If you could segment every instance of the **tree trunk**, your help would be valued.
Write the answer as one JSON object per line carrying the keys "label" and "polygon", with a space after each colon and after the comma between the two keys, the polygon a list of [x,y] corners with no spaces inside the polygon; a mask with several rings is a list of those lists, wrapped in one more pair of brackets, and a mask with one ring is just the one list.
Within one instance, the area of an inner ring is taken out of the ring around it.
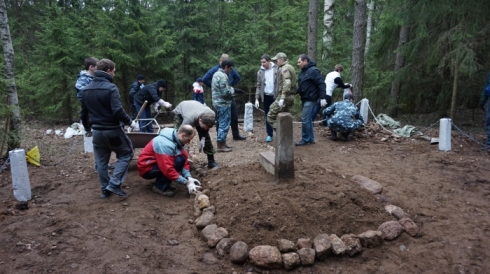
{"label": "tree trunk", "polygon": [[317,50],[317,24],[318,4],[318,0],[309,0],[309,11],[308,32],[308,55],[312,60],[316,60]]}
{"label": "tree trunk", "polygon": [[371,32],[372,28],[372,15],[374,7],[374,0],[369,0],[368,4],[367,5],[368,12],[367,19],[367,24],[366,39],[365,54],[367,54],[369,49],[370,39]]}
{"label": "tree trunk", "polygon": [[11,150],[20,147],[21,141],[20,137],[21,135],[21,125],[20,112],[14,74],[14,52],[11,39],[7,13],[5,2],[4,0],[0,0],[0,35],[1,37],[4,55],[6,81],[7,89],[6,87],[8,103],[11,109],[10,126],[10,133],[8,139],[8,150]]}
{"label": "tree trunk", "polygon": [[451,121],[454,121],[456,105],[457,97],[457,88],[459,72],[459,65],[456,61],[454,64],[454,73],[452,97],[451,104],[450,117]]}
{"label": "tree trunk", "polygon": [[405,64],[405,56],[401,52],[401,48],[408,42],[410,30],[408,26],[402,26],[400,30],[399,36],[399,40],[397,48],[394,71],[394,78],[392,82],[390,104],[389,110],[388,112],[391,117],[396,117],[398,113],[398,106],[399,96],[401,88],[401,80],[398,76],[399,71]]}
{"label": "tree trunk", "polygon": [[360,100],[362,98],[364,67],[364,51],[366,43],[366,0],[355,0],[354,24],[352,62],[352,80],[353,90],[354,96],[356,100]]}
{"label": "tree trunk", "polygon": [[325,0],[324,5],[324,10],[323,31],[323,47],[322,58],[323,64],[326,64],[329,49],[331,44],[333,40],[332,35],[333,18],[334,12],[334,0]]}

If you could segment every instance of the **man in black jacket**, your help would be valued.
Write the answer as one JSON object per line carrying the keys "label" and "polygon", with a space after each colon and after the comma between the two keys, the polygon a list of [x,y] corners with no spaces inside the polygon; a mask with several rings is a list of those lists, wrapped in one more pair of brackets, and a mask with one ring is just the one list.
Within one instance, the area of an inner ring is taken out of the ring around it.
{"label": "man in black jacket", "polygon": [[312,120],[312,114],[320,98],[322,107],[326,105],[326,86],[323,80],[321,73],[317,67],[315,62],[311,60],[305,53],[299,56],[297,64],[301,71],[298,77],[298,83],[297,92],[300,96],[302,101],[302,139],[294,145],[301,146],[315,143]]}
{"label": "man in black jacket", "polygon": [[129,106],[132,112],[132,114],[131,118],[134,119],[136,118],[138,112],[135,105],[134,104],[134,96],[140,89],[144,87],[145,77],[141,74],[139,74],[134,82],[131,84],[129,93],[128,94],[128,98]]}
{"label": "man in black jacket", "polygon": [[[81,120],[88,136],[93,135],[93,142],[94,152],[99,181],[102,192],[101,198],[106,198],[112,193],[125,197],[127,194],[120,188],[127,174],[129,163],[132,158],[134,153],[132,143],[123,130],[123,123],[134,128],[135,124],[125,112],[122,106],[119,92],[117,86],[113,83],[113,79],[116,68],[114,62],[108,59],[101,59],[97,64],[97,71],[94,72],[95,78],[82,92],[82,101]],[[112,176],[109,175],[108,166],[111,152],[116,153],[117,161]]]}
{"label": "man in black jacket", "polygon": [[[147,104],[144,110],[141,112],[140,119],[148,119],[152,118],[151,113],[151,107],[152,103],[157,113],[160,106],[169,109],[173,106],[171,104],[161,99],[162,94],[166,89],[166,83],[162,78],[155,83],[144,86],[139,92],[134,95],[134,101],[137,111],[140,111],[145,101],[147,101]],[[151,120],[140,120],[139,122],[140,132],[154,133],[152,122]]]}

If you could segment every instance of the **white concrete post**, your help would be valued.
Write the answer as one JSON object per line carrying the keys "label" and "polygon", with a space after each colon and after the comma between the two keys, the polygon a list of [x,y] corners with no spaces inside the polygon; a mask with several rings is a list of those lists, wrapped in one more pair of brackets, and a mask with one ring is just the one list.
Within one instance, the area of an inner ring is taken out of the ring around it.
{"label": "white concrete post", "polygon": [[9,152],[10,161],[14,196],[19,202],[26,202],[31,199],[31,190],[28,172],[27,167],[26,155],[24,149],[15,149]]}
{"label": "white concrete post", "polygon": [[245,104],[244,123],[244,131],[247,132],[253,132],[253,109],[254,107],[252,103],[249,102]]}
{"label": "white concrete post", "polygon": [[439,140],[439,150],[444,151],[450,151],[451,149],[451,119],[447,118],[443,118],[441,119],[440,119]]}
{"label": "white concrete post", "polygon": [[360,113],[364,121],[364,124],[366,124],[368,123],[369,105],[369,100],[365,98],[361,100]]}

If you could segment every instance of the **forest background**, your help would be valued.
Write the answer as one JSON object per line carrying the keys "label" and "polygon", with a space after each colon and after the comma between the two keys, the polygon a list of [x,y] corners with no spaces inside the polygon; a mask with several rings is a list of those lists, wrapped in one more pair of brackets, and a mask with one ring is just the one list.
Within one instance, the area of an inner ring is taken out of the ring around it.
{"label": "forest background", "polygon": [[[490,5],[484,0],[336,0],[122,0],[2,0],[5,4],[15,56],[15,81],[18,97],[18,104],[22,118],[72,122],[78,120],[80,107],[74,88],[77,73],[83,69],[83,61],[86,57],[109,58],[116,63],[115,83],[119,88],[124,106],[128,111],[127,92],[137,74],[145,74],[147,84],[162,78],[168,82],[168,91],[164,98],[174,104],[192,97],[192,83],[218,62],[221,53],[229,53],[242,79],[236,87],[243,89],[250,100],[254,99],[257,70],[260,66],[260,56],[265,53],[273,56],[278,52],[286,52],[294,68],[299,54],[310,53],[325,77],[337,63],[344,66],[343,81],[354,83],[357,100],[368,98],[372,107],[378,112],[386,112],[393,116],[402,113],[438,112],[439,116],[448,116],[453,93],[457,108],[476,108],[490,69]],[[0,100],[0,118],[5,121],[13,110],[7,100]],[[8,90],[2,84],[0,91],[7,96]],[[210,103],[210,90],[206,89],[206,99]],[[360,44],[363,58],[358,60]]]}

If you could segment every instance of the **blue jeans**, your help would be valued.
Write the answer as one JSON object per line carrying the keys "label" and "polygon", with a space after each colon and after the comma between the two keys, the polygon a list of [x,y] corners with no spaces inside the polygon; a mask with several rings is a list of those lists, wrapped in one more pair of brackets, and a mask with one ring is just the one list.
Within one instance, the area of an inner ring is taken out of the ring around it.
{"label": "blue jeans", "polygon": [[487,102],[486,117],[486,121],[487,139],[487,148],[490,148],[490,99],[488,103]]}
{"label": "blue jeans", "polygon": [[[149,180],[150,179],[155,179],[156,177],[155,185],[159,190],[164,191],[168,190],[171,184],[172,180],[168,179],[160,170],[157,164],[155,164],[152,169],[143,175],[142,178]],[[181,172],[184,166],[186,159],[183,155],[180,155],[175,158],[174,162],[174,166],[177,172]]]}
{"label": "blue jeans", "polygon": [[203,104],[204,104],[204,98],[203,93],[193,93],[193,100],[197,101]]}
{"label": "blue jeans", "polygon": [[314,121],[321,107],[320,102],[319,100],[318,100],[312,111],[312,121]]}
{"label": "blue jeans", "polygon": [[226,141],[231,121],[231,107],[229,106],[222,106],[218,107],[214,107],[216,108],[216,118],[218,123],[217,128],[217,142],[224,142]]}
{"label": "blue jeans", "polygon": [[315,101],[306,101],[302,102],[302,114],[301,118],[302,122],[302,141],[305,142],[314,142],[315,140],[313,130],[312,117],[312,113],[316,106],[317,106],[317,102]]}
{"label": "blue jeans", "polygon": [[267,114],[269,113],[270,107],[275,100],[273,96],[271,95],[264,95],[264,105],[265,119],[267,136],[273,137],[273,129],[269,123],[267,121]]}
{"label": "blue jeans", "polygon": [[[105,189],[109,184],[112,186],[120,186],[125,179],[128,171],[129,162],[133,157],[134,152],[132,144],[122,128],[118,128],[110,130],[93,130],[93,144],[95,160],[101,189]],[[117,161],[112,176],[109,174],[108,167],[109,160],[112,152],[116,153]]]}
{"label": "blue jeans", "polygon": [[[154,132],[153,127],[153,125],[151,120],[141,120],[143,121],[139,121],[140,132],[145,132],[152,133]],[[144,110],[141,112],[140,119],[153,118],[151,114],[151,104],[147,104]],[[141,109],[142,105],[138,103],[135,100],[134,104],[136,108],[139,111]]]}

